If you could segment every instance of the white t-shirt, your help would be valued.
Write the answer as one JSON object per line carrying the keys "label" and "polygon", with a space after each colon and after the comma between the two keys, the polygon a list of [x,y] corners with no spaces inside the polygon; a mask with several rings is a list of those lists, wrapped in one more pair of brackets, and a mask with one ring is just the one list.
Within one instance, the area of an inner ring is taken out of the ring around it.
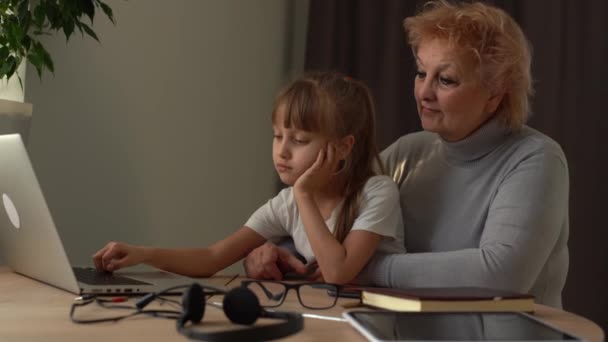
{"label": "white t-shirt", "polygon": [[[362,199],[358,217],[355,220],[351,230],[363,230],[373,232],[382,236],[378,250],[388,253],[405,253],[404,240],[403,241],[404,232],[401,209],[399,201],[399,192],[395,183],[388,176],[373,176],[366,183],[362,192]],[[284,189],[275,197],[270,200],[253,214],[245,224],[268,240],[286,236],[292,236],[296,250],[310,263],[315,260],[311,247],[304,228],[294,196],[292,186]],[[332,212],[330,217],[326,222],[329,230],[333,233],[337,216],[341,207],[341,203]]]}

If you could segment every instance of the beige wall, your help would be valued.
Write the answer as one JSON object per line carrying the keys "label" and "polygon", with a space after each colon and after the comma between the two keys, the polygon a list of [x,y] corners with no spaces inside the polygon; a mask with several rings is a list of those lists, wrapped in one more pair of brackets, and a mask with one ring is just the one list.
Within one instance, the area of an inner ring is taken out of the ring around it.
{"label": "beige wall", "polygon": [[302,62],[307,3],[281,0],[216,0],[212,1],[182,0],[107,0],[114,10],[117,22],[115,27],[99,14],[94,24],[102,44],[76,36],[66,46],[64,36],[56,35],[45,43],[55,60],[55,77],[47,73],[40,83],[29,65],[26,100],[34,104],[29,150],[50,208],[72,261],[81,264],[90,263],[90,255],[109,240],[168,246],[204,246],[224,237],[242,225],[253,211],[275,193],[276,178],[271,159],[271,131],[269,117],[275,92],[289,74],[300,68]]}

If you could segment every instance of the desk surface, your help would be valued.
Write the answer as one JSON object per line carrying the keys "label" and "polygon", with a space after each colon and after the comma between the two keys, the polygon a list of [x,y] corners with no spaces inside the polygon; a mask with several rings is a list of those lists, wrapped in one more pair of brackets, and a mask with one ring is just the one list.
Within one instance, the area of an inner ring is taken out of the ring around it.
{"label": "desk surface", "polygon": [[[131,341],[183,341],[187,339],[175,331],[175,322],[170,320],[146,317],[134,318],[119,322],[88,325],[73,324],[69,318],[69,310],[75,295],[16,274],[4,267],[0,267],[0,341],[101,341],[108,342]],[[291,341],[366,341],[363,337],[346,322],[328,319],[306,317],[304,330],[288,338]],[[537,304],[535,316],[563,330],[593,342],[603,342],[604,334],[600,327],[591,321],[571,313]],[[351,299],[341,299],[336,307],[328,310],[303,310],[298,303],[295,293],[291,291],[281,309],[315,314],[330,318],[340,318],[343,310],[341,305],[355,301]],[[213,329],[232,328],[220,309],[210,307],[206,310],[201,329]],[[205,281],[220,286],[227,279],[220,276]],[[83,314],[96,314],[89,311]],[[238,280],[231,283],[237,285]]]}

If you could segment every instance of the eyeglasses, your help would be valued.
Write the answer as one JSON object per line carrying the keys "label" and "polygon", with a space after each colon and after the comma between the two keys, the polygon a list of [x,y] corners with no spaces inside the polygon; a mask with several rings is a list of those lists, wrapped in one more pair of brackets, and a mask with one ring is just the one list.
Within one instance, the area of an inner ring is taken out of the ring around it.
{"label": "eyeglasses", "polygon": [[286,283],[278,281],[254,280],[245,280],[240,284],[254,292],[258,298],[262,307],[272,308],[280,306],[284,301],[289,290],[292,289],[296,290],[298,300],[303,307],[310,309],[327,309],[336,305],[339,291],[339,286],[333,284],[321,283]]}

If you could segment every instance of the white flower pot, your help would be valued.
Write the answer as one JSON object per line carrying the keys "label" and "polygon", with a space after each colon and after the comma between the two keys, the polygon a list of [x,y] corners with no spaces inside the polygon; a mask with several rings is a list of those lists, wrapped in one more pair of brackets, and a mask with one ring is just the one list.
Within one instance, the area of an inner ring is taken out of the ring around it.
{"label": "white flower pot", "polygon": [[[22,62],[18,68],[17,71],[10,79],[6,80],[6,78],[0,79],[0,99],[12,100],[13,101],[24,102],[24,96],[26,76],[26,63]],[[19,76],[24,87],[22,88],[18,78]]]}
{"label": "white flower pot", "polygon": [[[27,144],[32,111],[32,104],[24,103],[24,95],[26,64],[24,61],[19,67],[16,74],[8,80],[4,79],[0,79],[0,134],[20,133],[24,142]],[[17,76],[19,75],[23,84],[23,89]]]}
{"label": "white flower pot", "polygon": [[32,111],[32,104],[15,101],[0,99],[0,134],[6,134],[17,133],[21,134],[23,140],[27,145]]}

